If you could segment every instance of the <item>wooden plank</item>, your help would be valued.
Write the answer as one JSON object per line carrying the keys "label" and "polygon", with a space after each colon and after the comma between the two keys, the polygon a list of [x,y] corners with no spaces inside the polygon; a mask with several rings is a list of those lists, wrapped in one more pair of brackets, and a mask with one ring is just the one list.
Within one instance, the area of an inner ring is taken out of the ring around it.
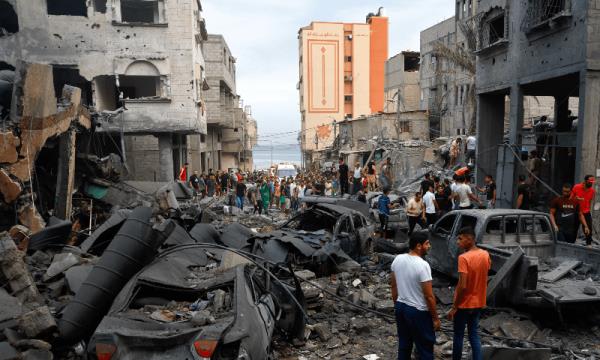
{"label": "wooden plank", "polygon": [[542,274],[539,279],[540,281],[553,283],[562,278],[573,269],[581,264],[581,261],[575,260],[568,260],[560,263],[558,267],[547,273]]}
{"label": "wooden plank", "polygon": [[502,281],[508,277],[519,262],[525,254],[524,253],[521,247],[518,247],[499,270],[496,274],[492,279],[488,285],[487,292],[487,299],[489,300],[493,295]]}

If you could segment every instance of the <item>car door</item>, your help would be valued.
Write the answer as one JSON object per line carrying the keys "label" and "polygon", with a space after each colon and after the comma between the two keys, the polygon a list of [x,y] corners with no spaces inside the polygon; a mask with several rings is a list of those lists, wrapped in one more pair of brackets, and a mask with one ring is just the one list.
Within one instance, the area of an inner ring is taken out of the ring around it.
{"label": "car door", "polygon": [[370,245],[369,243],[370,235],[372,231],[370,231],[370,227],[366,226],[366,220],[359,214],[353,214],[352,219],[353,225],[355,230],[356,238],[358,242],[359,249],[360,255],[366,255],[370,252],[369,249]]}
{"label": "car door", "polygon": [[427,256],[427,260],[434,269],[447,275],[456,276],[454,269],[456,267],[453,260],[456,256],[455,249],[456,238],[455,229],[458,218],[458,212],[452,212],[444,216],[431,227],[429,233],[429,239],[431,244],[431,248]]}
{"label": "car door", "polygon": [[340,244],[341,249],[347,254],[353,257],[358,254],[358,239],[354,230],[351,217],[349,214],[343,214],[338,221],[336,225],[335,236],[338,240]]}

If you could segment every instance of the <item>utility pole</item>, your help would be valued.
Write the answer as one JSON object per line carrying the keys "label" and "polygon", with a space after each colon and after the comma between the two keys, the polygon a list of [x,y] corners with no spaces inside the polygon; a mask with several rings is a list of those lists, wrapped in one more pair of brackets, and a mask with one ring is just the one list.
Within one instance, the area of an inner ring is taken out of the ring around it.
{"label": "utility pole", "polygon": [[396,125],[397,129],[399,129],[397,132],[398,139],[400,137],[400,133],[402,129],[400,125],[400,89],[398,89],[396,93],[397,100]]}

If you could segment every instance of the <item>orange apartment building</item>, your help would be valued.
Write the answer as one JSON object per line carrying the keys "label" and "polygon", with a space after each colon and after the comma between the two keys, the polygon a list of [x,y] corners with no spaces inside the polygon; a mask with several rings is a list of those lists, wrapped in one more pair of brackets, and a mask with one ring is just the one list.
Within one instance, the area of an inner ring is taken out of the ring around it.
{"label": "orange apartment building", "polygon": [[346,119],[382,112],[384,108],[384,91],[385,63],[388,57],[388,20],[381,7],[377,14],[369,14],[365,23],[315,22],[299,30],[299,82],[298,87],[300,98],[301,126],[300,142],[305,166],[320,161],[322,152],[333,145],[337,130],[336,124]]}

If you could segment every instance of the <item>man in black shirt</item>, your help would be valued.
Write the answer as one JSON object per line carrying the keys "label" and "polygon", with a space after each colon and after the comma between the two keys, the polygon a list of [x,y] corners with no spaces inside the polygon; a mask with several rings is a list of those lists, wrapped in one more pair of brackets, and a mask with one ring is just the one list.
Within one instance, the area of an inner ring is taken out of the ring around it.
{"label": "man in black shirt", "polygon": [[348,166],[344,163],[344,159],[340,157],[339,161],[339,165],[338,169],[340,186],[340,195],[342,196],[347,193],[348,193],[348,174],[349,170]]}
{"label": "man in black shirt", "polygon": [[496,185],[491,175],[486,175],[484,179],[486,185],[482,188],[478,188],[479,192],[484,193],[486,196],[487,209],[493,209],[495,208],[496,198]]}
{"label": "man in black shirt", "polygon": [[423,196],[427,191],[428,191],[430,187],[434,187],[434,185],[433,181],[432,181],[429,173],[427,173],[424,175],[424,179],[421,183],[421,192]]}
{"label": "man in black shirt", "polygon": [[516,207],[517,209],[526,210],[530,210],[530,186],[526,182],[526,177],[523,175],[519,175],[519,184],[517,189],[518,193]]}
{"label": "man in black shirt", "polygon": [[200,180],[198,176],[198,171],[194,171],[192,175],[189,179],[189,184],[193,191],[195,197],[196,196],[197,196],[200,191]]}
{"label": "man in black shirt", "polygon": [[221,188],[222,193],[226,194],[229,187],[229,175],[227,171],[224,171],[220,178]]}
{"label": "man in black shirt", "polygon": [[571,243],[575,243],[577,236],[577,232],[580,222],[584,229],[584,233],[587,235],[589,231],[586,220],[580,208],[579,203],[576,199],[571,198],[571,194],[572,186],[569,184],[564,184],[562,190],[562,197],[556,197],[550,205],[550,216],[551,222],[557,234],[557,240]]}

